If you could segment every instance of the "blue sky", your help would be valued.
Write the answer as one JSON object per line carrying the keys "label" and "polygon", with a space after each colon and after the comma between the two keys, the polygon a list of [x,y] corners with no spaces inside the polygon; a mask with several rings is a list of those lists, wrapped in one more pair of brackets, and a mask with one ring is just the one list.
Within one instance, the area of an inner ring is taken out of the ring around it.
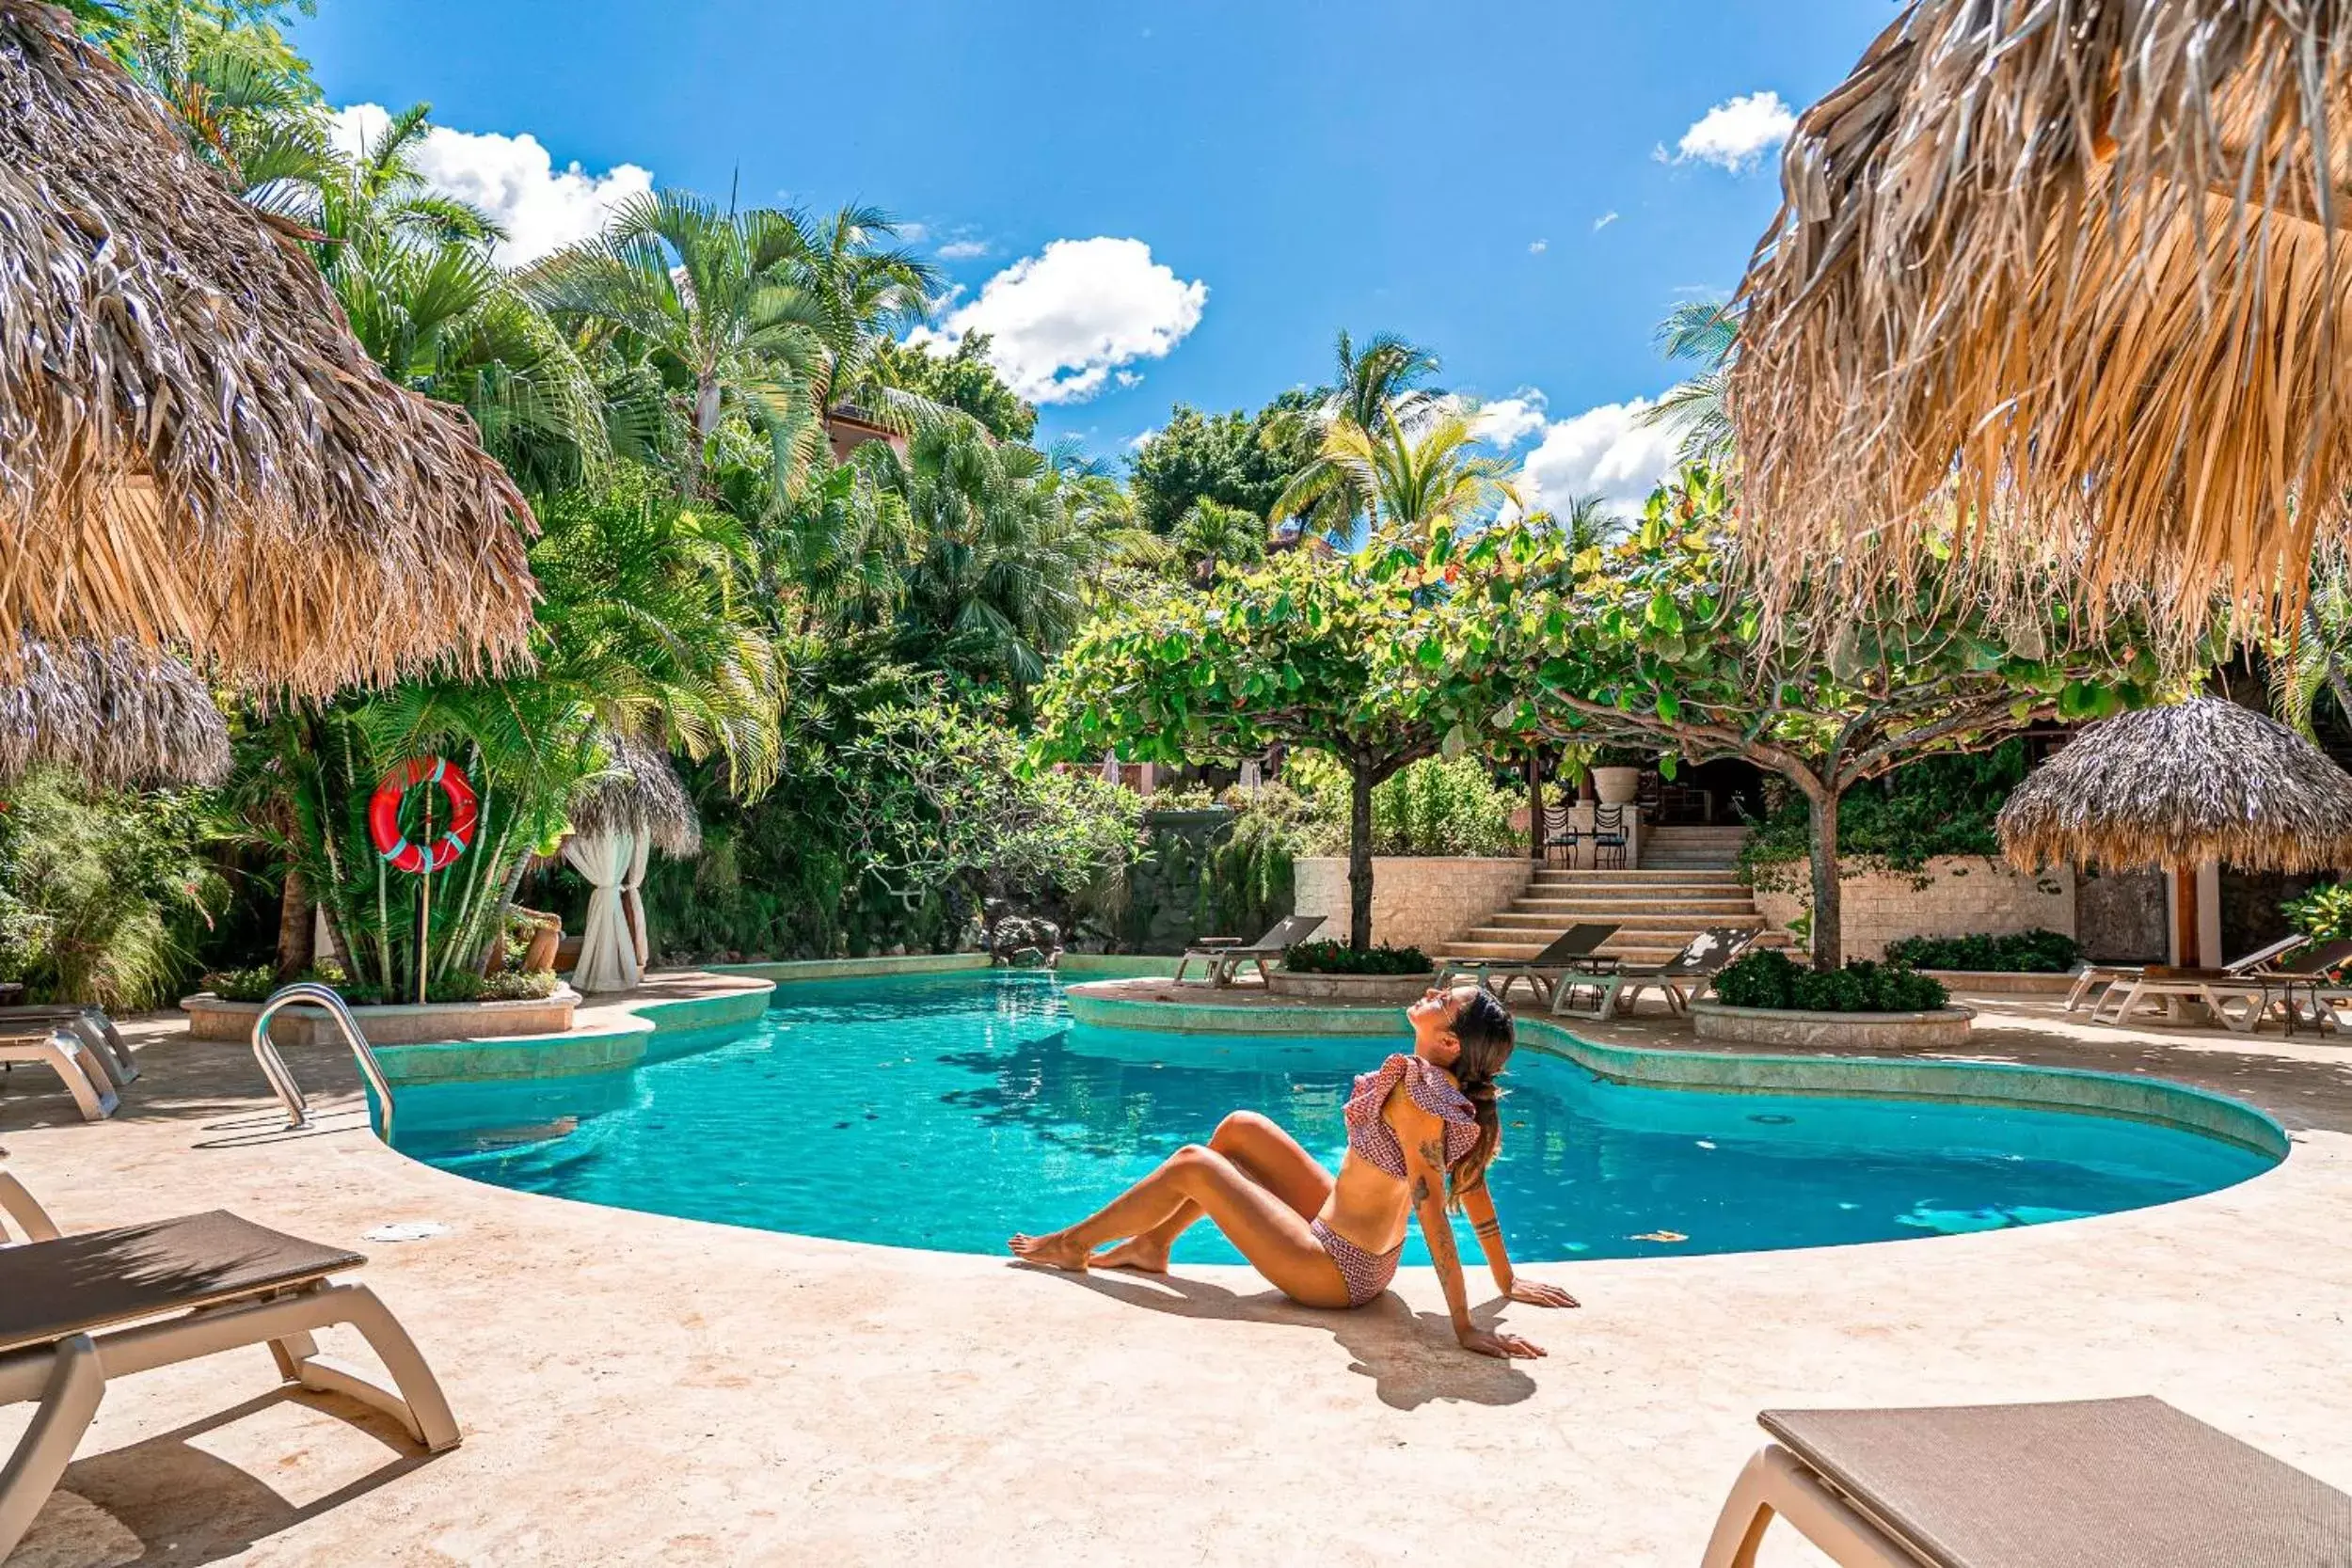
{"label": "blue sky", "polygon": [[1493,435],[1530,459],[1531,489],[1638,494],[1661,460],[1659,440],[1630,412],[1677,378],[1651,345],[1653,325],[1679,298],[1728,290],[1776,202],[1776,141],[1790,110],[1832,87],[1895,10],[1889,0],[1535,1],[1459,5],[1200,0],[1183,6],[946,0],[811,5],[685,0],[663,8],[546,0],[326,0],[294,33],[335,105],[434,103],[436,176],[507,215],[520,254],[573,237],[610,200],[652,182],[758,202],[877,201],[914,225],[960,289],[942,308],[939,331],[994,326],[1001,369],[1044,404],[1043,431],[1117,455],[1179,401],[1226,409],[1324,378],[1336,329],[1400,331],[1439,351],[1450,385],[1489,401]]}

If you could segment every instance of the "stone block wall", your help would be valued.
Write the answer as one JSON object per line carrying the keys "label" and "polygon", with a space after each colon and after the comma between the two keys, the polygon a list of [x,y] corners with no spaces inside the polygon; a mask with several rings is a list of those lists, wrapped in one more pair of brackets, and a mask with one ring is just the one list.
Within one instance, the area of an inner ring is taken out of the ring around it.
{"label": "stone block wall", "polygon": [[[1534,863],[1522,857],[1375,857],[1374,863],[1373,941],[1377,943],[1418,946],[1429,952],[1454,941],[1519,896],[1531,880]],[[1344,857],[1303,857],[1295,862],[1296,913],[1324,915],[1327,923],[1314,935],[1345,940],[1351,901]]]}
{"label": "stone block wall", "polygon": [[[1872,871],[1848,874],[1843,879],[1841,902],[1843,948],[1847,959],[1882,958],[1886,942],[1908,936],[1958,936],[2043,928],[2073,936],[2077,928],[2074,873],[2060,869],[2035,876],[2017,873],[2001,863],[1974,857],[1937,857],[1916,873]],[[1754,896],[1756,909],[1773,927],[1783,928],[1810,904],[1806,865],[1800,862],[1782,870],[1797,883],[1786,889],[1759,889]]]}

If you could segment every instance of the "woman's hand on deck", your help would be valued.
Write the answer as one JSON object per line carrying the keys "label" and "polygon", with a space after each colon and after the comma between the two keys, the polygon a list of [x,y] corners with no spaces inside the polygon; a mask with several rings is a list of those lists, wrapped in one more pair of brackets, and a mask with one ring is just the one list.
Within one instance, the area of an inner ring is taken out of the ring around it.
{"label": "woman's hand on deck", "polygon": [[1548,1353],[1529,1340],[1512,1334],[1469,1329],[1460,1332],[1456,1337],[1462,1347],[1474,1353],[1502,1359],[1545,1357]]}
{"label": "woman's hand on deck", "polygon": [[1578,1300],[1563,1289],[1553,1285],[1515,1276],[1506,1292],[1507,1298],[1514,1303],[1551,1308],[1575,1308],[1581,1306]]}

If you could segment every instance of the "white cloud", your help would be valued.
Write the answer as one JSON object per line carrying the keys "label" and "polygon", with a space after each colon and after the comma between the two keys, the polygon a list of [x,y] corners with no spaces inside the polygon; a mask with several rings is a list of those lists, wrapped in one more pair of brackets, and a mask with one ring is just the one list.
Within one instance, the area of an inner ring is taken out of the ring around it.
{"label": "white cloud", "polygon": [[988,255],[992,248],[987,241],[974,239],[958,239],[941,245],[936,252],[941,259],[952,261],[975,259]]}
{"label": "white cloud", "polygon": [[1592,226],[1593,231],[1597,232],[1616,221],[1620,215],[1618,212],[1613,210],[1606,213],[1595,220]]}
{"label": "white cloud", "polygon": [[990,362],[1019,395],[1039,404],[1084,401],[1104,389],[1114,374],[1139,359],[1164,357],[1195,328],[1201,316],[1208,292],[1205,282],[1181,279],[1170,267],[1153,261],[1148,245],[1136,238],[1099,237],[1051,241],[1038,256],[1024,258],[989,279],[977,295],[946,314],[938,329],[917,328],[910,341],[951,348],[970,331],[991,336]]}
{"label": "white cloud", "polygon": [[1676,434],[1671,430],[1645,422],[1643,417],[1653,405],[1650,400],[1635,398],[1623,403],[1604,404],[1545,425],[1541,441],[1527,454],[1516,482],[1523,504],[1530,510],[1546,507],[1564,508],[1579,496],[1598,495],[1620,514],[1636,513],[1658,483],[1675,468]]}
{"label": "white cloud", "polygon": [[1736,96],[1713,107],[1685,132],[1679,141],[1674,162],[1708,162],[1734,172],[1744,171],[1784,142],[1795,125],[1794,114],[1773,90]]}
{"label": "white cloud", "polygon": [[1542,254],[1549,248],[1548,240],[1539,238],[1529,245],[1528,248],[1529,254]]}
{"label": "white cloud", "polygon": [[921,242],[929,237],[930,229],[927,224],[917,221],[900,221],[897,225],[898,237],[911,244]]}
{"label": "white cloud", "polygon": [[[467,133],[435,125],[416,149],[416,166],[434,188],[485,210],[509,235],[497,250],[498,260],[509,265],[524,263],[600,230],[617,205],[652,188],[652,173],[635,164],[618,164],[601,175],[590,174],[577,161],[558,171],[548,150],[530,134]],[[335,141],[348,151],[382,130],[389,118],[381,106],[364,103],[341,109],[333,115]]]}
{"label": "white cloud", "polygon": [[1540,389],[1523,388],[1512,397],[1487,402],[1480,406],[1472,422],[1472,433],[1480,439],[1501,450],[1508,450],[1547,427],[1546,400]]}

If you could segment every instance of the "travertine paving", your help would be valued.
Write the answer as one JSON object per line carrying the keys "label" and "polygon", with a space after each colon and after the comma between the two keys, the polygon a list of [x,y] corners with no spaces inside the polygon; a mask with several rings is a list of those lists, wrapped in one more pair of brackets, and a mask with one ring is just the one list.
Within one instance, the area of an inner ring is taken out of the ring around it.
{"label": "travertine paving", "polygon": [[[1244,1269],[1194,1269],[1168,1281],[1036,1274],[995,1259],[873,1248],[642,1215],[481,1187],[393,1155],[364,1131],[350,1065],[324,1047],[288,1053],[328,1114],[314,1132],[286,1134],[242,1047],[185,1042],[169,1017],[138,1027],[145,1072],[117,1121],[87,1127],[29,1071],[0,1091],[0,1135],[12,1167],[76,1227],[215,1206],[373,1255],[368,1274],[437,1366],[468,1435],[462,1449],[427,1462],[356,1406],[279,1389],[259,1350],[121,1382],[13,1567],[226,1561],[261,1564],[1269,1563],[1520,1560],[1575,1564],[1692,1564],[1765,1405],[2016,1400],[2150,1392],[2352,1490],[2352,1386],[2343,1375],[2352,1280],[2352,1044],[2088,1028],[2034,999],[1987,1000],[1976,1054],[2174,1076],[2257,1102],[2293,1130],[2296,1151],[2280,1169],[2237,1188],[2161,1209],[2030,1229],[1843,1249],[1548,1267],[1588,1304],[1580,1313],[1506,1313],[1552,1354],[1512,1367],[1455,1350],[1432,1275],[1406,1269],[1395,1293],[1359,1314],[1291,1308]],[[438,1220],[447,1233],[406,1245],[361,1243],[363,1230],[398,1220]],[[1680,1028],[1656,1020],[1591,1030],[1610,1040],[1674,1045]],[[13,1442],[22,1411],[0,1413],[0,1443]],[[1781,1540],[1768,1560],[1815,1560]]]}

